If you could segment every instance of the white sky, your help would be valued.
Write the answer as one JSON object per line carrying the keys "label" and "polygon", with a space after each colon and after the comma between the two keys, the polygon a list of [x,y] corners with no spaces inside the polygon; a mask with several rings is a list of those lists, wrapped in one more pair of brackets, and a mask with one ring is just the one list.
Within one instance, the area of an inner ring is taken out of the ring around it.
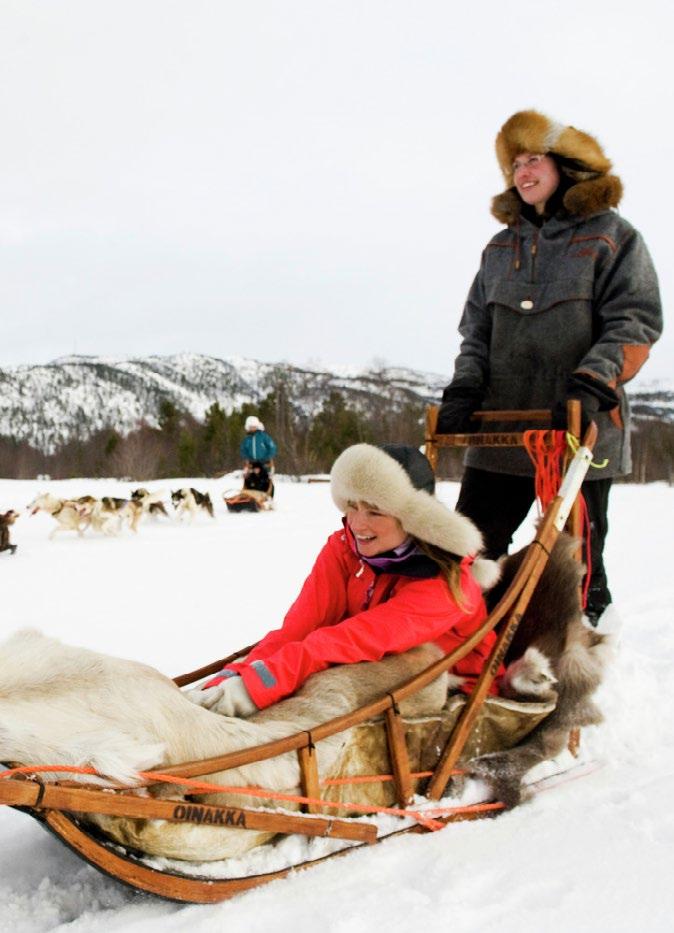
{"label": "white sky", "polygon": [[[608,5],[577,1],[449,4],[446,0],[257,0],[251,4],[224,0],[0,0],[0,305],[3,319],[0,366],[44,362],[66,353],[137,355],[191,351],[221,356],[242,355],[272,361],[366,364],[374,360],[451,374],[462,305],[485,242],[499,227],[489,214],[489,198],[503,188],[492,147],[497,128],[514,111],[532,106],[597,135],[626,185],[622,213],[643,232],[659,271],[665,306],[674,289],[670,244],[672,138],[671,112],[673,6],[660,0]],[[669,376],[674,340],[666,333],[643,375]]]}

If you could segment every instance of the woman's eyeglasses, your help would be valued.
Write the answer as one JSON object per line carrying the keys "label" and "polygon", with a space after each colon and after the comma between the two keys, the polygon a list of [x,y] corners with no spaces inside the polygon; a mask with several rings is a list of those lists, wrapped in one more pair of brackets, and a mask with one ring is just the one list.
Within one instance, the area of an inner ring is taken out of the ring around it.
{"label": "woman's eyeglasses", "polygon": [[545,158],[545,154],[534,154],[536,155],[531,155],[526,158],[518,159],[514,160],[511,167],[513,175],[519,170],[523,168],[537,168]]}

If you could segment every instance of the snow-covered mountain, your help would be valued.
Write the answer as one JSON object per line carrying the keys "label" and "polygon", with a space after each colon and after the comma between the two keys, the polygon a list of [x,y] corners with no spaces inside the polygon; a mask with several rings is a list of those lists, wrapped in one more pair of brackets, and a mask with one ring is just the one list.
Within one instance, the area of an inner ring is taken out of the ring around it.
{"label": "snow-covered mountain", "polygon": [[356,408],[370,407],[374,399],[386,399],[387,404],[398,410],[406,404],[437,400],[447,380],[445,376],[392,367],[363,370],[344,368],[299,367],[284,363],[266,363],[234,357],[225,360],[197,354],[183,354],[163,357],[123,358],[76,356],[63,357],[47,364],[0,369],[0,435],[28,442],[48,454],[73,438],[85,439],[97,430],[113,427],[124,435],[143,422],[157,427],[160,404],[166,400],[200,420],[214,401],[228,412],[246,402],[259,402],[282,382],[294,407],[310,416],[318,410],[331,391],[338,391]]}
{"label": "snow-covered mountain", "polygon": [[[27,442],[48,454],[74,438],[85,439],[99,429],[114,428],[124,435],[143,422],[156,427],[161,403],[167,400],[201,421],[207,408],[216,400],[227,413],[245,402],[259,403],[274,387],[283,384],[294,407],[308,415],[316,413],[331,391],[339,391],[351,405],[359,409],[370,408],[375,400],[397,410],[407,405],[437,401],[450,376],[424,373],[401,367],[383,367],[361,370],[344,367],[299,367],[284,363],[267,363],[236,357],[221,359],[195,354],[180,354],[166,357],[118,358],[95,356],[68,356],[43,365],[25,366],[0,369],[0,435]],[[630,391],[635,415],[674,422],[674,382],[647,382],[636,385]]]}

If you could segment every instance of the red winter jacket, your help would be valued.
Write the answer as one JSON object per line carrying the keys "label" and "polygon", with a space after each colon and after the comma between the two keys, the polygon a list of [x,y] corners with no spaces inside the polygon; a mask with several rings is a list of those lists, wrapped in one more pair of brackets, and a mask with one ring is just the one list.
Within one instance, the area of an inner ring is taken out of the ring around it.
{"label": "red winter jacket", "polygon": [[[375,574],[351,549],[345,531],[339,530],[329,537],[298,597],[285,616],[282,627],[267,634],[243,662],[227,666],[241,675],[254,703],[262,709],[295,692],[310,675],[337,664],[380,660],[384,655],[399,653],[428,641],[434,642],[447,654],[465,641],[483,623],[487,613],[481,591],[470,570],[471,558],[462,560],[460,581],[465,606],[459,609],[443,576],[422,579],[390,573]],[[476,648],[453,668],[454,673],[468,677],[468,690],[482,668],[496,637],[491,631]]]}

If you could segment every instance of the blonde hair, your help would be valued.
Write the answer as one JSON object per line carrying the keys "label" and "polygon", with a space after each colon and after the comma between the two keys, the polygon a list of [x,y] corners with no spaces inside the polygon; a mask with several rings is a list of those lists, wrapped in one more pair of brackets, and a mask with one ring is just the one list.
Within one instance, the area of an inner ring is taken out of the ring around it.
{"label": "blonde hair", "polygon": [[466,606],[460,583],[461,570],[460,566],[461,558],[449,552],[434,544],[415,538],[416,543],[421,551],[434,562],[438,565],[441,575],[445,578],[453,598],[461,610],[465,610]]}

